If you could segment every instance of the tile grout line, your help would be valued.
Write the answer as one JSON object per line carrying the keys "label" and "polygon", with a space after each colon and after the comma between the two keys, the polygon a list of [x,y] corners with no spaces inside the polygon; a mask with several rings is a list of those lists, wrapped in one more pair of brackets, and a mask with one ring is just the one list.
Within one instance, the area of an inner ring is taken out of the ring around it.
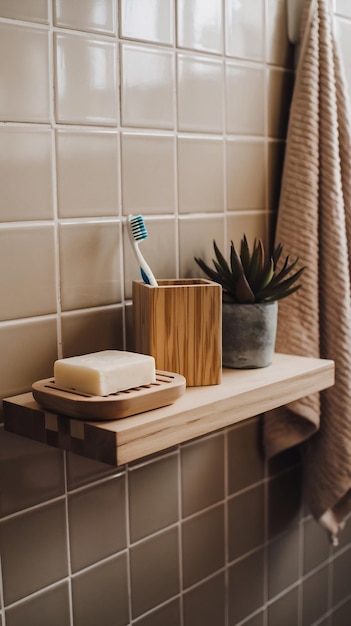
{"label": "tile grout line", "polygon": [[[59,501],[64,500],[66,494],[64,491],[62,494],[58,495],[41,502],[32,505],[18,511],[15,511],[2,517],[1,521],[7,521],[13,518],[16,518],[31,512],[52,504]],[[111,475],[103,477],[76,488],[72,489],[67,488],[67,495],[73,495],[105,483],[118,477],[122,476],[125,470],[121,472],[116,472]],[[67,453],[67,451],[63,450],[62,453]]]}
{"label": "tile grout line", "polygon": [[334,558],[333,549],[331,545],[329,546],[328,567],[328,582],[327,605],[327,609],[328,613],[331,613],[333,608],[333,592],[334,570]]}
{"label": "tile grout line", "polygon": [[[182,485],[181,480],[180,453],[180,448],[179,446],[177,451],[178,459],[178,495],[179,499],[178,506],[179,512],[177,525],[178,523],[179,532],[178,536],[179,540],[178,551],[179,549],[179,570],[181,591],[179,597],[182,606],[183,603],[183,595],[184,593],[182,577],[182,545],[181,540],[182,536],[181,532],[182,524],[181,489]],[[129,595],[129,607],[130,621],[132,621],[131,602],[130,555],[130,549],[132,545],[130,542],[129,521],[128,505],[129,497],[127,488],[129,483],[129,471],[134,468],[128,468],[125,470],[126,500],[126,520],[127,544],[126,553],[128,573]],[[103,483],[106,481],[117,477],[113,476],[103,479],[99,479],[89,484],[75,489],[70,492],[68,491],[67,480],[67,453],[64,453],[65,489],[66,513],[66,517],[68,540],[69,542],[68,509],[68,499],[69,495],[74,494],[83,490],[91,488],[93,484],[98,485]],[[228,544],[228,527],[227,512],[229,499],[233,498],[239,494],[237,493],[229,495],[227,490],[225,490],[225,496],[223,501],[224,505],[225,515],[224,521],[226,528],[226,532],[225,537],[226,545],[225,562],[226,560],[225,571],[226,579],[228,582]],[[55,152],[55,128],[62,126],[54,123],[51,128],[52,136],[52,145],[53,155]],[[188,519],[197,515],[200,515],[210,509],[214,508],[222,502],[218,502],[186,518]],[[176,146],[179,133],[177,127],[174,136],[175,148],[174,146],[175,154],[175,167],[177,167],[177,161],[178,163]],[[55,498],[26,509],[25,512],[33,508],[37,508],[41,506],[44,506],[50,502],[61,498]],[[217,572],[198,582],[191,588],[199,586],[206,580],[218,574]],[[267,503],[268,480],[264,482],[265,496],[265,508]],[[151,537],[160,533],[169,528],[168,526],[167,528],[147,536],[140,540],[141,541],[147,540]],[[119,42],[121,43],[125,40],[118,39],[119,35],[118,27],[117,23],[116,33],[117,43],[117,49],[118,49]],[[267,585],[267,564],[265,560],[264,584]],[[224,218],[225,229],[227,229],[227,212],[226,199],[225,202],[225,220]],[[73,625],[72,608],[72,595],[70,590],[70,599],[71,621]],[[300,531],[299,544],[300,550],[303,540],[301,534],[303,530],[301,526]],[[223,140],[223,148],[225,152],[225,128],[221,136]],[[52,26],[51,33],[56,32],[65,32],[65,29],[54,29]],[[266,535],[264,545],[266,555],[267,548],[269,541]],[[179,267],[179,246],[176,244],[176,253],[178,256],[177,266]],[[224,168],[225,180],[226,178],[226,155],[225,153]],[[93,564],[88,568],[83,569],[91,569],[98,565],[102,561]],[[117,129],[117,134],[120,140],[122,128]],[[102,560],[105,561],[114,558],[115,554],[114,554]],[[247,491],[254,486],[250,485],[239,493]],[[177,195],[177,177],[175,177],[175,191]],[[141,620],[143,616],[141,617],[132,622],[136,624]],[[148,42],[139,42],[140,45],[147,46]],[[173,598],[164,603],[157,606],[163,606],[169,602],[171,602]],[[194,56],[200,52],[198,51],[192,51],[192,55]],[[265,624],[267,621],[266,610],[264,614]],[[61,346],[61,336],[58,336],[58,342]],[[333,568],[333,559],[330,557],[330,564]],[[265,132],[265,147],[267,142],[266,130]],[[151,614],[158,607],[154,607],[150,611]],[[162,46],[155,44],[155,48],[159,49]],[[178,211],[178,203],[176,198],[176,211]],[[267,170],[265,176],[266,186],[267,184]],[[2,578],[0,581],[0,592],[2,587]],[[72,575],[70,571],[69,578],[70,582],[72,578]],[[58,223],[58,219],[56,214],[56,229]],[[124,308],[125,303],[123,299],[121,305]],[[90,37],[92,33],[83,33]],[[174,35],[174,44],[176,47],[176,38]],[[122,229],[123,222],[121,217],[121,224],[120,229]],[[120,177],[120,194],[121,192],[121,175]],[[226,466],[226,472],[225,477],[227,477],[228,470]],[[1,559],[0,561],[0,578],[1,576]],[[124,325],[124,327],[124,341],[126,330]],[[49,586],[52,587],[60,583],[56,583]],[[3,606],[3,613],[5,619],[5,610]],[[32,595],[36,595],[42,592],[39,591]],[[100,126],[99,129],[101,131],[105,129]],[[53,63],[49,70],[52,72]],[[55,172],[54,161],[53,161],[53,169]],[[178,229],[176,231],[176,242],[177,238]],[[119,108],[119,115],[121,111],[121,105]],[[22,511],[17,513],[20,515],[24,512]],[[69,543],[67,543],[68,551],[69,553]],[[71,582],[68,583],[71,590]],[[247,618],[241,623],[247,622]],[[282,594],[286,593],[287,587]],[[17,24],[19,22],[9,21]],[[69,558],[69,567],[71,570],[70,562]],[[101,36],[97,33],[95,33],[96,36]],[[67,32],[72,34],[72,30]],[[178,119],[176,114],[176,124]],[[120,162],[119,168],[121,168],[121,160]],[[227,440],[227,430],[225,436]],[[227,455],[227,450],[225,447],[225,452]],[[4,602],[2,593],[2,603]],[[27,21],[24,25],[28,26]],[[134,44],[132,40],[130,44]],[[224,124],[226,119],[224,116]],[[154,128],[152,132],[156,132]],[[266,188],[266,196],[267,194],[267,186]],[[257,484],[261,484],[260,480]],[[300,579],[297,583],[301,583]],[[173,21],[176,25],[176,20]],[[128,40],[125,41],[128,45]],[[85,125],[85,130],[88,130]],[[56,283],[59,284],[59,279]],[[258,611],[253,613],[255,614],[259,612]],[[228,622],[227,626],[229,625],[229,617]],[[119,140],[119,147],[121,142]],[[266,171],[267,169],[267,162],[266,164]],[[57,214],[57,205],[56,207],[56,212]],[[268,219],[266,216],[266,223]],[[177,214],[176,219],[179,217]],[[153,459],[149,462],[152,463]],[[123,549],[120,553],[124,552]],[[164,217],[163,215],[158,217]],[[267,512],[265,511],[265,516]],[[267,604],[269,603],[267,599]],[[181,613],[183,616],[183,611]],[[122,204],[120,206],[121,209]],[[120,81],[120,74],[119,79]]]}
{"label": "tile grout line", "polygon": [[183,536],[182,529],[183,513],[182,490],[182,477],[181,454],[181,446],[178,444],[177,451],[177,476],[178,508],[178,555],[179,563],[178,567],[179,581],[179,594],[180,616],[180,622],[179,626],[184,626],[184,591],[183,568]]}
{"label": "tile grout line", "polygon": [[269,465],[267,459],[264,463],[264,480],[263,484],[264,496],[264,544],[263,548],[264,560],[263,593],[263,626],[268,626],[268,613],[267,609],[269,597],[269,521]]}
{"label": "tile grout line", "polygon": [[178,149],[179,131],[178,82],[179,71],[178,62],[178,54],[177,41],[178,37],[177,24],[177,1],[173,5],[173,46],[172,44],[173,56],[174,86],[173,98],[174,114],[173,143],[173,152],[174,162],[173,166],[174,182],[174,207],[175,229],[174,235],[175,237],[175,258],[176,278],[179,278],[181,274],[180,269],[180,247],[179,243],[180,239],[180,235],[179,231],[180,225],[179,216],[180,218],[179,205],[179,153]]}
{"label": "tile grout line", "polygon": [[16,511],[12,513],[3,516],[0,522],[6,522],[19,517],[27,515],[27,514],[45,507],[58,502],[65,500],[65,491],[61,495],[57,496],[36,504],[30,506],[24,509]]}
{"label": "tile grout line", "polygon": [[68,505],[68,478],[67,457],[67,453],[68,452],[64,451],[64,473],[65,495],[64,499],[65,503],[65,510],[66,532],[67,565],[68,569],[68,590],[69,608],[70,622],[71,626],[74,626],[73,609],[73,601],[72,578],[71,553],[70,538],[69,508]]}
{"label": "tile grout line", "polygon": [[[6,608],[11,608],[25,603],[28,599],[36,597],[41,595],[47,591],[55,588],[59,586],[64,582],[69,582],[69,575],[58,580],[7,605]],[[107,563],[112,560],[117,556],[127,553],[128,549],[124,548],[118,552],[103,558],[97,562],[87,566],[72,574],[72,579],[82,574],[93,570],[99,567],[102,563]],[[151,614],[160,608],[169,604],[175,600],[181,598],[181,593],[172,596],[166,600],[154,606],[137,617],[133,620],[131,620],[131,624],[136,624],[147,615]],[[225,573],[226,567],[224,566],[191,585],[184,590],[186,593],[202,586],[202,584],[216,578],[220,573]],[[268,602],[268,606],[272,604],[277,600],[281,598],[287,593],[298,587],[300,581],[296,581],[287,587]],[[235,625],[236,626],[244,625],[253,616],[260,613],[263,607],[261,606]],[[332,608],[334,610],[339,608],[348,602],[351,598],[351,593]],[[316,626],[317,622],[324,619],[324,615],[312,626]]]}
{"label": "tile grout line", "polygon": [[298,626],[302,626],[303,620],[303,584],[304,562],[305,534],[304,519],[301,517],[299,521],[299,533],[298,556],[298,586],[297,590],[298,596],[298,602],[297,606],[298,614]]}
{"label": "tile grout line", "polygon": [[229,525],[228,512],[229,490],[229,457],[228,446],[229,448],[228,435],[229,430],[227,427],[224,432],[224,546],[225,550],[224,559],[224,563],[225,567],[224,571],[225,591],[225,626],[230,626],[229,619],[229,592],[230,594],[229,585],[229,569],[228,565],[229,557]]}
{"label": "tile grout line", "polygon": [[[3,576],[2,559],[0,553],[0,616],[3,616],[3,625],[1,626],[6,626],[5,607],[4,591]],[[0,526],[1,528],[1,523]]]}
{"label": "tile grout line", "polygon": [[133,621],[132,606],[132,590],[131,567],[131,553],[130,530],[130,520],[129,497],[129,472],[127,467],[125,474],[125,509],[126,531],[126,552],[127,574],[127,583],[128,605],[129,621],[131,625]]}
{"label": "tile grout line", "polygon": [[124,240],[125,226],[123,216],[123,187],[122,164],[122,120],[121,77],[121,49],[120,36],[121,10],[120,3],[117,1],[115,18],[116,20],[116,32],[114,38],[116,46],[115,56],[116,72],[117,73],[116,80],[116,126],[113,132],[116,132],[116,139],[117,161],[118,165],[116,181],[117,187],[117,199],[118,205],[116,208],[116,213],[120,221],[118,226],[120,242],[119,249],[119,276],[121,288],[122,324],[123,338],[123,349],[127,349],[127,328],[126,301],[125,297],[126,289],[124,273],[124,263],[123,259],[124,253]]}
{"label": "tile grout line", "polygon": [[51,3],[48,3],[49,35],[49,49],[48,53],[49,61],[49,77],[50,99],[49,103],[50,111],[51,143],[52,191],[53,212],[54,234],[55,283],[56,301],[56,322],[57,344],[57,358],[62,358],[63,354],[62,329],[61,287],[60,264],[60,254],[58,202],[57,168],[56,155],[56,138],[55,121],[56,123],[55,112],[56,107],[55,98],[56,93],[55,86],[55,56],[54,45],[53,22],[53,8]]}
{"label": "tile grout line", "polygon": [[265,183],[264,192],[264,204],[265,218],[264,222],[265,234],[265,240],[271,245],[269,229],[269,167],[268,158],[269,152],[268,148],[269,144],[269,137],[268,130],[269,132],[268,107],[268,82],[269,66],[267,61],[268,57],[268,47],[267,24],[268,5],[266,0],[264,2],[264,55],[264,96],[263,100],[264,112],[264,179]]}
{"label": "tile grout line", "polygon": [[130,624],[125,626],[136,626],[147,617],[151,616],[160,609],[161,609],[169,605],[177,599],[180,599],[181,594],[177,594],[175,595],[170,598],[146,611],[133,620]]}
{"label": "tile grout line", "polygon": [[[223,161],[223,213],[224,217],[223,224],[224,248],[227,247],[226,243],[227,241],[229,228],[228,227],[228,194],[227,190],[228,178],[228,160],[227,137],[227,106],[226,97],[228,84],[227,79],[226,50],[227,46],[226,35],[226,8],[227,6],[225,0],[223,0],[222,22],[223,50],[222,60],[223,68],[223,96],[222,113],[223,117],[222,126],[222,132],[221,136],[223,147],[222,145]],[[229,611],[228,613],[228,626],[229,624]]]}
{"label": "tile grout line", "polygon": [[[8,604],[4,608],[4,615],[6,610],[11,609],[24,604],[28,601],[35,598],[43,595],[47,592],[51,590],[55,589],[60,586],[67,581],[68,586],[70,579],[68,575],[64,577],[39,589],[24,596]],[[5,624],[1,625],[5,626]]]}

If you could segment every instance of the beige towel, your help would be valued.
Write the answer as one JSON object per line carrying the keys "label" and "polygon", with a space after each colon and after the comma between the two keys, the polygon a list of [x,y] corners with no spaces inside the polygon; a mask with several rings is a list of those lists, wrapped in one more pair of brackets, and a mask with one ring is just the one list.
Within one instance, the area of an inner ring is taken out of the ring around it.
{"label": "beige towel", "polygon": [[276,235],[276,241],[284,244],[285,251],[293,257],[298,256],[307,269],[302,277],[303,288],[279,304],[277,352],[333,359],[336,366],[336,382],[334,387],[291,404],[288,408],[267,413],[264,420],[264,440],[267,459],[289,447],[301,443],[305,496],[313,515],[329,531],[334,542],[344,519],[351,510],[351,312],[350,279],[351,241],[351,139],[345,82],[327,0],[308,0],[304,6],[301,48],[290,114]]}

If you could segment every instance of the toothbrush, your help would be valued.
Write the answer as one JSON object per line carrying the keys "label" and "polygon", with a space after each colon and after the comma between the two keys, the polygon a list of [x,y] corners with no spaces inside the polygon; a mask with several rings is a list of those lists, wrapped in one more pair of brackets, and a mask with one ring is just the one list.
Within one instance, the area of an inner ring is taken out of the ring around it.
{"label": "toothbrush", "polygon": [[139,263],[141,275],[145,283],[156,287],[158,284],[151,270],[140,251],[139,246],[139,242],[148,238],[148,234],[142,215],[135,216],[129,215],[127,221],[128,233],[135,255]]}

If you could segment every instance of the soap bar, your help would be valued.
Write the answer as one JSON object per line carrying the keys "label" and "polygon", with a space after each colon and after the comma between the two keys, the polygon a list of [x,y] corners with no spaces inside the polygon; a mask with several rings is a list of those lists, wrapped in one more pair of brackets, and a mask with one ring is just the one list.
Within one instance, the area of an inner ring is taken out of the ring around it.
{"label": "soap bar", "polygon": [[132,352],[113,350],[106,350],[98,352],[60,359],[54,363],[54,379],[57,387],[71,389],[97,396],[106,396],[112,393],[152,383],[156,381],[155,361],[152,356]]}

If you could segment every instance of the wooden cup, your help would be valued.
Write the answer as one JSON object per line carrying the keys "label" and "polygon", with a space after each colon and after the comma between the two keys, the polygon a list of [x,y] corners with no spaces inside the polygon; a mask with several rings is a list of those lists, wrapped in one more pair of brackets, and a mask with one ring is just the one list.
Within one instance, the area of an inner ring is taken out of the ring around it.
{"label": "wooden cup", "polygon": [[157,369],[182,374],[186,379],[187,386],[197,386],[219,384],[221,380],[222,366],[222,290],[220,285],[207,279],[178,279],[173,280],[159,280],[157,288],[138,281],[133,281],[134,348],[136,352],[147,354],[154,356]]}

